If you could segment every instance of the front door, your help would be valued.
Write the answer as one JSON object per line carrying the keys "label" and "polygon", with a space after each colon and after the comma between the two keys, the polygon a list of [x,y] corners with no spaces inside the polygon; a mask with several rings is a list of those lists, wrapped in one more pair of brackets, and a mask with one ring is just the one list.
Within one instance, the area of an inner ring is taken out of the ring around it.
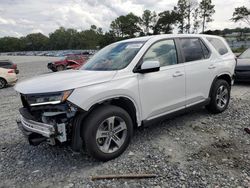
{"label": "front door", "polygon": [[157,117],[174,111],[180,109],[185,108],[185,73],[184,64],[178,64],[177,53],[175,43],[173,39],[165,39],[157,42],[153,44],[145,54],[142,59],[143,62],[148,61],[159,61],[160,65],[160,71],[156,72],[149,73],[143,74],[138,74],[139,86],[140,97],[141,101],[142,113],[143,119],[149,120]]}

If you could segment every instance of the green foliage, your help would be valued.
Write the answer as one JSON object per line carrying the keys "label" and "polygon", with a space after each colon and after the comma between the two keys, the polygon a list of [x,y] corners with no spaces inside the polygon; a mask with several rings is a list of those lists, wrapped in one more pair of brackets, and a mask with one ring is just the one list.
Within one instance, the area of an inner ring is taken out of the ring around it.
{"label": "green foliage", "polygon": [[178,29],[179,27],[179,33],[184,33],[185,25],[185,19],[187,18],[188,12],[187,13],[188,9],[187,0],[178,0],[177,7],[174,8],[175,12],[176,11],[178,18],[177,20],[179,24]]}
{"label": "green foliage", "polygon": [[241,7],[239,7],[235,8],[235,10],[233,14],[233,16],[231,20],[235,22],[242,21],[248,24],[249,26],[250,24],[250,9],[246,8],[248,7],[243,6]]}
{"label": "green foliage", "polygon": [[11,52],[16,51],[23,48],[23,45],[22,45],[20,40],[18,38],[12,37],[2,37],[4,38],[0,38],[0,51],[7,52]]}
{"label": "green foliage", "polygon": [[141,25],[143,29],[143,35],[148,35],[153,34],[150,31],[150,29],[154,29],[154,28],[157,23],[157,16],[156,12],[153,11],[153,12],[149,10],[144,10],[144,11],[141,18]]}
{"label": "green foliage", "polygon": [[205,27],[206,23],[212,22],[213,21],[212,16],[215,12],[215,8],[214,10],[215,5],[212,5],[212,1],[210,0],[202,0],[199,5],[200,15],[201,20],[202,18],[202,34],[205,30]]}
{"label": "green foliage", "polygon": [[241,48],[232,49],[233,52],[235,53],[239,53],[240,54],[244,52],[247,48],[246,48],[243,46],[239,47]]}
{"label": "green foliage", "polygon": [[111,23],[110,27],[112,32],[118,37],[134,37],[143,30],[139,27],[140,21],[141,23],[141,18],[137,16],[132,13],[130,13],[124,16],[120,16],[113,21]]}
{"label": "green foliage", "polygon": [[35,34],[30,34],[26,36],[26,37],[21,40],[23,44],[25,49],[28,50],[35,50],[33,49],[42,50],[46,50],[48,47],[49,42],[49,38],[46,36],[40,33],[33,33]]}
{"label": "green foliage", "polygon": [[[172,33],[174,26],[178,27],[180,33],[197,33],[202,25],[202,32],[204,32],[207,23],[213,21],[212,17],[215,12],[212,0],[201,0],[199,4],[197,0],[179,0],[173,10],[166,10],[157,14],[155,11],[148,10],[144,10],[143,14],[139,17],[132,13],[125,15],[121,15],[111,22],[109,31],[104,32],[101,28],[95,25],[91,25],[89,29],[81,31],[78,31],[74,29],[61,27],[53,32],[48,37],[40,33],[36,33],[30,34],[25,37],[18,38],[12,37],[6,37],[0,38],[0,52],[17,51],[46,50],[84,49],[98,49],[117,41],[128,38],[140,36],[160,34],[165,33],[165,34]],[[232,20],[236,22],[239,21],[244,21],[249,23],[250,10],[243,6],[235,9]],[[245,33],[247,32],[237,28],[233,30],[226,29],[222,31],[218,30],[212,31],[209,30],[205,33],[212,34],[221,35],[223,36],[228,33],[233,32]],[[244,34],[242,34],[241,38],[244,38]]]}
{"label": "green foliage", "polygon": [[178,14],[174,11],[165,11],[158,14],[159,18],[157,23],[154,29],[154,34],[155,34],[166,33],[164,34],[172,33],[174,23],[175,25],[178,19]]}
{"label": "green foliage", "polygon": [[74,29],[66,29],[62,27],[61,27],[54,32],[49,35],[50,41],[50,45],[51,49],[56,49],[60,50],[67,49],[72,49],[76,46],[78,45],[77,36],[75,35],[78,35],[77,31]]}

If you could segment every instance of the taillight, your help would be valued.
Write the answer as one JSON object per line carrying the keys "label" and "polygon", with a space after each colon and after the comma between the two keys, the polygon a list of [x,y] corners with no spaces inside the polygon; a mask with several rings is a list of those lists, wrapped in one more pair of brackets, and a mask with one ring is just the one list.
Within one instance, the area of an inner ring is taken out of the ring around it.
{"label": "taillight", "polygon": [[14,63],[12,67],[14,68],[12,69],[17,69],[17,65],[15,64]]}
{"label": "taillight", "polygon": [[14,70],[12,69],[7,71],[9,72],[7,73],[14,73]]}

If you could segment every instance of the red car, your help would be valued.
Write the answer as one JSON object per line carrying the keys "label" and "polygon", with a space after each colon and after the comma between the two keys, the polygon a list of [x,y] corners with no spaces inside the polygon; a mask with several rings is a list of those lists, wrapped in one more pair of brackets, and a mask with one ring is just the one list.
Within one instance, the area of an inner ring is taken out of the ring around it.
{"label": "red car", "polygon": [[69,55],[67,56],[62,58],[61,60],[53,62],[48,63],[47,67],[53,71],[53,72],[65,70],[70,69],[78,69],[85,63],[88,58],[88,56],[80,55]]}

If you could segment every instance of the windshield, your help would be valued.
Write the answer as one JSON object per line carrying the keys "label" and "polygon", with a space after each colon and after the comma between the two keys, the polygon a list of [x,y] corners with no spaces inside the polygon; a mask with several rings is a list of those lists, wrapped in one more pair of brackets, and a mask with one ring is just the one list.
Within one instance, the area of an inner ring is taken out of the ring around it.
{"label": "windshield", "polygon": [[250,60],[250,48],[248,49],[239,56],[240,59],[248,59],[249,58]]}
{"label": "windshield", "polygon": [[125,68],[132,60],[138,52],[142,46],[143,46],[144,42],[120,42],[122,43],[118,43],[112,44],[106,47],[101,50],[96,54],[85,64],[83,66],[81,69],[86,70],[102,70],[106,71],[113,70],[119,70]]}

